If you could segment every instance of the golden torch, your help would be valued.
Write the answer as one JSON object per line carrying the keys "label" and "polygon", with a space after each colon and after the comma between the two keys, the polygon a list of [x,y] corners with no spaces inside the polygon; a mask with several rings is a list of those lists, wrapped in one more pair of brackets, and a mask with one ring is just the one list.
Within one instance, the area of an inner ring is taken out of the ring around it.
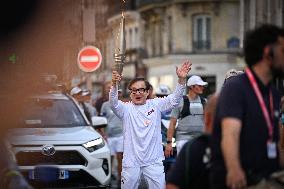
{"label": "golden torch", "polygon": [[123,12],[122,12],[120,25],[118,39],[117,37],[118,42],[117,46],[115,49],[114,57],[115,63],[114,68],[121,76],[123,69],[123,68],[125,61],[125,50],[126,46],[125,35],[125,17]]}

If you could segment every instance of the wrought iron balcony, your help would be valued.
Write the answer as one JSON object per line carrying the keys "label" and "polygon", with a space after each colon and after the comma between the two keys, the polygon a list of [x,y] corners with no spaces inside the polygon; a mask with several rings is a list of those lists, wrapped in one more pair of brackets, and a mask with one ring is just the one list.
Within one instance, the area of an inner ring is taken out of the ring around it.
{"label": "wrought iron balcony", "polygon": [[169,2],[173,0],[136,0],[136,4],[138,8],[142,7],[143,6],[154,4],[161,3]]}
{"label": "wrought iron balcony", "polygon": [[210,50],[211,46],[211,41],[207,40],[200,40],[198,41],[193,41],[193,50]]}

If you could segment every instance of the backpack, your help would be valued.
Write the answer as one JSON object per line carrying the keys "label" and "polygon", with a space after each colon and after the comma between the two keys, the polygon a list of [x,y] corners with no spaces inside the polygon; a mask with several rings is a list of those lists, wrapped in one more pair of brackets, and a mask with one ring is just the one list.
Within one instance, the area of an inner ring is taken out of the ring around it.
{"label": "backpack", "polygon": [[[187,96],[185,96],[187,95],[183,96],[183,102],[184,102],[182,110],[180,113],[180,116],[178,116],[182,119],[187,116],[190,115],[191,115],[190,110],[190,102]],[[203,107],[203,110],[206,103],[206,99],[200,96],[201,103]]]}

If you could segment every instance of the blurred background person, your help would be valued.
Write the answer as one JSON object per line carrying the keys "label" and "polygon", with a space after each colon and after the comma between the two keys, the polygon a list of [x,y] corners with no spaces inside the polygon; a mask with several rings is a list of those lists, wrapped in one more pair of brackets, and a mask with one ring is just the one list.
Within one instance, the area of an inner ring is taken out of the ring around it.
{"label": "blurred background person", "polygon": [[[180,189],[184,188],[199,189],[209,189],[209,180],[210,158],[211,156],[209,143],[210,141],[210,135],[212,134],[214,119],[218,97],[218,94],[214,93],[215,94],[210,95],[204,109],[204,123],[205,125],[204,130],[204,134],[197,137],[194,141],[190,141],[185,144],[178,156],[176,163],[170,171],[167,177],[167,189]],[[242,71],[237,71],[235,68],[230,70],[225,73],[224,85],[227,80],[236,76],[243,73]]]}
{"label": "blurred background person", "polygon": [[225,78],[223,86],[225,84],[227,80],[231,78],[240,74],[245,73],[243,71],[239,71],[235,69],[231,69],[227,71],[225,75]]}
{"label": "blurred background person", "polygon": [[[167,143],[167,133],[169,126],[170,121],[170,117],[171,111],[166,111],[161,113],[161,129],[162,135],[163,149],[165,152],[165,150]],[[160,84],[155,90],[155,94],[157,98],[163,98],[171,94],[171,90],[168,86],[164,84]],[[165,173],[166,176],[168,171],[175,162],[175,156],[176,152],[175,145],[173,151],[174,151],[172,156],[165,157],[165,160],[163,161]],[[173,145],[174,145],[174,143],[170,143]]]}
{"label": "blurred background person", "polygon": [[284,73],[284,30],[272,25],[263,25],[247,33],[244,44],[244,53],[247,66],[245,73],[228,80],[224,86],[218,98],[218,102],[214,122],[214,126],[212,136],[212,166],[210,176],[210,186],[212,189],[233,188],[244,188],[256,184],[261,180],[268,177],[272,173],[279,170],[279,151],[278,147],[279,137],[279,115],[280,95],[276,88],[272,86],[271,82],[274,76],[280,75]]}
{"label": "blurred background person", "polygon": [[5,143],[1,138],[0,143],[0,155],[1,153],[0,160],[0,188],[3,189],[32,189],[32,188],[24,178],[20,172],[17,165],[14,157],[11,151],[9,151],[9,147],[7,143]]}
{"label": "blurred background person", "polygon": [[[117,176],[116,180],[117,180],[118,187],[120,187],[121,174],[122,168],[123,148],[123,134],[122,121],[115,115],[110,106],[110,103],[111,102],[107,101],[102,104],[101,111],[101,116],[102,116],[106,117],[108,122],[107,126],[104,131],[106,136],[107,141],[110,148],[111,154],[112,169],[112,173],[114,173],[113,169],[114,163],[114,158],[116,158],[117,164]],[[118,91],[118,99],[121,100],[122,98],[122,91],[120,88]],[[114,176],[114,174],[111,175]]]}
{"label": "blurred background person", "polygon": [[[175,131],[176,133],[176,139],[177,155],[184,144],[189,140],[202,133],[204,128],[204,111],[203,109],[206,102],[206,99],[201,96],[203,94],[204,88],[208,83],[203,81],[200,76],[193,75],[188,79],[187,84],[189,88],[188,94],[182,98],[183,99],[177,108],[173,109],[171,113],[170,125],[167,134],[167,144],[165,152],[165,156],[167,157],[173,154],[173,149],[171,144]],[[177,122],[178,119],[178,124]]]}
{"label": "blurred background person", "polygon": [[[280,154],[281,162],[284,162],[284,96],[282,96],[281,100],[281,104],[280,108],[281,106],[280,126]],[[281,166],[284,167],[284,165]]]}
{"label": "blurred background person", "polygon": [[79,106],[84,113],[91,124],[92,124],[92,117],[96,115],[96,111],[90,103],[91,95],[90,91],[86,90],[82,90],[80,87],[76,86],[71,89],[70,94],[78,103]]}
{"label": "blurred background person", "polygon": [[87,109],[90,114],[91,117],[98,115],[96,110],[93,106],[91,102],[91,99],[92,95],[90,91],[91,90],[84,89],[82,92],[82,100]]}
{"label": "blurred background person", "polygon": [[97,99],[96,99],[94,103],[94,108],[95,106],[98,115],[101,115],[101,107],[104,102],[108,101],[108,94],[110,90],[111,86],[111,81],[106,81],[108,82],[105,82],[103,86],[104,86],[102,95]]}
{"label": "blurred background person", "polygon": [[154,99],[156,96],[152,85],[150,83],[149,85],[149,96],[148,94],[147,99]]}
{"label": "blurred background person", "polygon": [[210,136],[212,132],[213,122],[215,111],[217,99],[217,95],[210,95],[204,110],[204,123],[205,121],[204,133],[206,134],[198,136],[185,144],[178,155],[176,162],[173,167],[168,173],[166,181],[167,182],[166,189],[209,189],[209,167],[210,155],[209,144]]}
{"label": "blurred background person", "polygon": [[81,88],[76,86],[77,87],[73,87],[70,91],[70,95],[78,102],[82,101],[81,100],[81,96],[82,92],[83,92]]}

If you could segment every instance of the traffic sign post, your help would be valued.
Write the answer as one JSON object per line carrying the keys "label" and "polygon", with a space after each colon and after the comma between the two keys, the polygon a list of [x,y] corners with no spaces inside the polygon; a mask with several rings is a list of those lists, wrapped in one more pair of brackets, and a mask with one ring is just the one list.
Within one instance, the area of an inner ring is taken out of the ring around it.
{"label": "traffic sign post", "polygon": [[85,72],[92,72],[96,70],[100,67],[102,59],[102,56],[99,49],[93,46],[87,46],[83,48],[82,48],[78,54],[77,62],[80,69]]}

